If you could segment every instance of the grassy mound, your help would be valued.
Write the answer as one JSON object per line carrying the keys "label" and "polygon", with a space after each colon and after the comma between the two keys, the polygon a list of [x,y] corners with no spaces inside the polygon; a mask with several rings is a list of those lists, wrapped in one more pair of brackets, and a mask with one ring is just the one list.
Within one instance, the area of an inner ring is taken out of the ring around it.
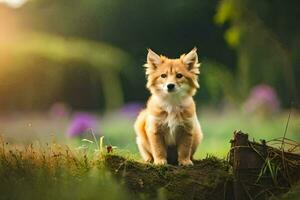
{"label": "grassy mound", "polygon": [[0,139],[0,199],[100,199],[143,199],[151,199],[155,198],[164,199],[200,199],[213,200],[223,199],[226,185],[229,185],[231,181],[231,176],[228,172],[228,164],[223,160],[218,159],[214,157],[209,157],[200,161],[195,161],[195,165],[190,167],[166,166],[157,166],[150,164],[146,164],[130,159],[121,156],[116,153],[99,154],[99,152],[89,154],[86,152],[76,149],[70,149],[67,145],[52,144],[44,146],[35,145],[21,146],[11,145]]}
{"label": "grassy mound", "polygon": [[194,162],[194,166],[186,167],[166,165],[168,166],[155,166],[151,164],[145,164],[128,159],[115,155],[105,155],[105,165],[119,180],[123,180],[130,191],[142,198],[178,199],[194,199],[213,200],[224,199],[224,195],[230,196],[230,192],[227,188],[232,183],[232,176],[228,172],[229,165],[226,162],[215,157],[208,157],[205,159]]}
{"label": "grassy mound", "polygon": [[[227,161],[212,156],[201,160],[195,161],[193,166],[186,167],[169,165],[163,166],[156,166],[152,164],[145,164],[124,156],[119,156],[123,152],[111,153],[105,153],[97,151],[89,154],[88,152],[77,149],[70,149],[67,145],[52,144],[44,146],[34,145],[23,146],[11,145],[0,139],[0,200],[5,199],[71,199],[164,199],[197,199],[214,200],[233,199],[232,185],[233,179],[230,166]],[[283,199],[292,200],[296,200],[299,195],[299,183],[289,192],[281,197]]]}
{"label": "grassy mound", "polygon": [[101,160],[98,156],[93,157],[88,155],[84,152],[75,149],[71,149],[67,146],[63,145],[53,144],[44,146],[34,145],[23,146],[11,145],[0,139],[0,200],[37,200],[41,199],[48,200],[58,199],[63,200],[118,199],[132,199],[130,194],[118,183],[112,178],[111,173],[104,169]]}
{"label": "grassy mound", "polygon": [[280,198],[274,197],[269,200],[279,200],[277,199],[284,200],[298,200],[300,196],[300,182],[297,183],[297,184],[292,187],[290,191],[289,191],[285,194],[283,194]]}

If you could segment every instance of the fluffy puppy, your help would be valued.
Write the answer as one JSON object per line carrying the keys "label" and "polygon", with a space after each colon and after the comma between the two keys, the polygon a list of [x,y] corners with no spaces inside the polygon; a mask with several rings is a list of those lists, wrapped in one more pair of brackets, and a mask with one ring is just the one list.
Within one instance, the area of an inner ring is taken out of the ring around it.
{"label": "fluffy puppy", "polygon": [[134,127],[137,137],[137,144],[142,158],[147,162],[153,162],[158,165],[167,164],[167,161],[175,158],[175,162],[181,165],[193,165],[193,155],[197,148],[203,137],[199,121],[197,117],[195,104],[193,97],[199,87],[197,79],[200,71],[199,70],[200,65],[198,62],[197,49],[195,48],[187,54],[183,54],[178,59],[170,59],[164,56],[160,56],[151,50],[148,50],[147,63],[145,64],[147,80],[147,87],[150,91],[151,95],[144,110],[140,112],[134,125]]}

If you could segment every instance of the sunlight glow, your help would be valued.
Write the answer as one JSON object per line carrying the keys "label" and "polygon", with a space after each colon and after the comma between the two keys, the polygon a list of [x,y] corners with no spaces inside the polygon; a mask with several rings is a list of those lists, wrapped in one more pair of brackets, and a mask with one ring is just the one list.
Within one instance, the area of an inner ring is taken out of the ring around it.
{"label": "sunlight glow", "polygon": [[0,0],[0,3],[4,3],[9,6],[15,8],[21,7],[27,0]]}

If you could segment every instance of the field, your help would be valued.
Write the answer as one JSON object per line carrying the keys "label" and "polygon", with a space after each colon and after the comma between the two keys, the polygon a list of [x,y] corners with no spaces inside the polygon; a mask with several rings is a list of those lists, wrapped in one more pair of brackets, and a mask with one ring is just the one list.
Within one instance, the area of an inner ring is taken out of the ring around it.
{"label": "field", "polygon": [[[187,170],[174,167],[157,168],[151,165],[134,164],[140,159],[135,143],[135,138],[132,126],[135,117],[125,116],[117,112],[102,116],[98,116],[97,128],[92,131],[96,134],[97,142],[93,138],[92,133],[88,132],[79,138],[71,138],[66,135],[70,121],[70,117],[56,118],[44,113],[33,113],[25,115],[11,114],[1,118],[0,125],[2,134],[0,148],[0,155],[1,199],[54,199],[130,199],[135,198],[146,199],[155,197],[161,199],[170,198],[169,193],[164,190],[165,181],[170,181],[167,191],[174,189],[172,194],[176,200],[176,194],[185,194],[191,183],[198,185],[193,192],[200,199],[213,199],[212,194],[218,195],[213,191],[217,190],[222,193],[222,190],[217,189],[223,182],[231,179],[231,175],[224,172],[226,165],[221,164],[225,161],[230,146],[229,142],[235,129],[240,129],[248,133],[254,138],[258,139],[262,138],[267,140],[282,136],[286,125],[288,113],[284,112],[273,117],[243,115],[236,111],[214,112],[210,110],[203,110],[199,116],[205,136],[203,143],[196,153],[196,159],[205,159],[193,168]],[[286,136],[298,142],[300,138],[299,115],[293,111]],[[195,177],[201,176],[202,178],[194,180],[185,179],[184,184],[179,187],[175,177]],[[106,146],[114,146],[113,153],[107,154]],[[113,178],[115,173],[119,174],[117,179]],[[104,136],[104,140],[101,142],[100,136]],[[128,160],[123,160],[120,156],[124,156]],[[133,193],[127,191],[128,186]],[[149,174],[153,173],[150,178]],[[206,193],[202,194],[205,189]]]}
{"label": "field", "polygon": [[[113,1],[95,0],[0,0],[0,200],[71,199],[79,200],[90,199],[172,199],[233,200],[232,195],[250,193],[256,195],[250,200],[258,200],[257,196],[274,196],[272,200],[285,193],[282,199],[291,200],[300,199],[300,184],[296,183],[300,176],[300,159],[292,153],[300,153],[300,58],[299,54],[300,44],[299,11],[300,1],[194,0],[187,1],[177,0],[152,1],[120,0]],[[191,94],[187,89],[197,87],[196,76],[200,87],[193,97],[204,137],[195,154],[194,166],[155,165],[143,162],[137,148],[133,126],[135,119],[150,95],[166,97],[168,107],[174,104],[168,97],[183,100],[175,107],[185,107],[184,99]],[[165,95],[148,88],[150,84],[165,88]],[[241,137],[246,143],[238,143],[240,135],[236,133],[248,133],[249,140]],[[173,96],[167,88],[173,85],[176,91]],[[167,58],[179,60],[170,63]],[[247,173],[241,174],[239,169]]]}
{"label": "field", "polygon": [[[204,139],[196,154],[196,158],[204,158],[207,154],[216,156],[222,158],[226,157],[230,146],[229,142],[232,137],[234,130],[241,130],[257,140],[262,139],[269,140],[275,138],[282,137],[284,133],[288,117],[288,111],[279,113],[273,116],[248,115],[236,110],[226,111],[221,111],[203,110],[199,109],[199,119],[201,123],[204,135]],[[76,147],[86,143],[79,141],[84,138],[93,140],[91,132],[87,132],[79,138],[71,138],[66,135],[70,121],[69,117],[60,118],[52,117],[44,113],[32,113],[25,115],[12,114],[0,117],[0,133],[4,139],[10,142],[20,144],[29,144],[33,142],[37,142],[41,144],[54,140],[59,143],[66,144]],[[115,146],[119,149],[130,152],[130,154],[134,154],[137,158],[139,157],[135,141],[135,134],[133,130],[133,125],[135,118],[135,114],[129,116],[118,112],[97,116],[97,127],[93,131],[97,137],[104,136],[105,144]],[[293,110],[291,116],[287,132],[287,137],[296,141],[300,141],[300,114]]]}

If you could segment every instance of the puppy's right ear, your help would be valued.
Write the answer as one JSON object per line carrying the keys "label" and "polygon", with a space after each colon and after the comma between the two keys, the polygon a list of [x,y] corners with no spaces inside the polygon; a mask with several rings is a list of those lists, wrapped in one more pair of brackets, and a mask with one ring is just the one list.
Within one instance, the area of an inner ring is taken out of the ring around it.
{"label": "puppy's right ear", "polygon": [[155,52],[150,49],[148,49],[147,59],[147,63],[148,67],[153,67],[151,68],[156,69],[159,64],[161,64],[161,60],[160,56],[155,53]]}

